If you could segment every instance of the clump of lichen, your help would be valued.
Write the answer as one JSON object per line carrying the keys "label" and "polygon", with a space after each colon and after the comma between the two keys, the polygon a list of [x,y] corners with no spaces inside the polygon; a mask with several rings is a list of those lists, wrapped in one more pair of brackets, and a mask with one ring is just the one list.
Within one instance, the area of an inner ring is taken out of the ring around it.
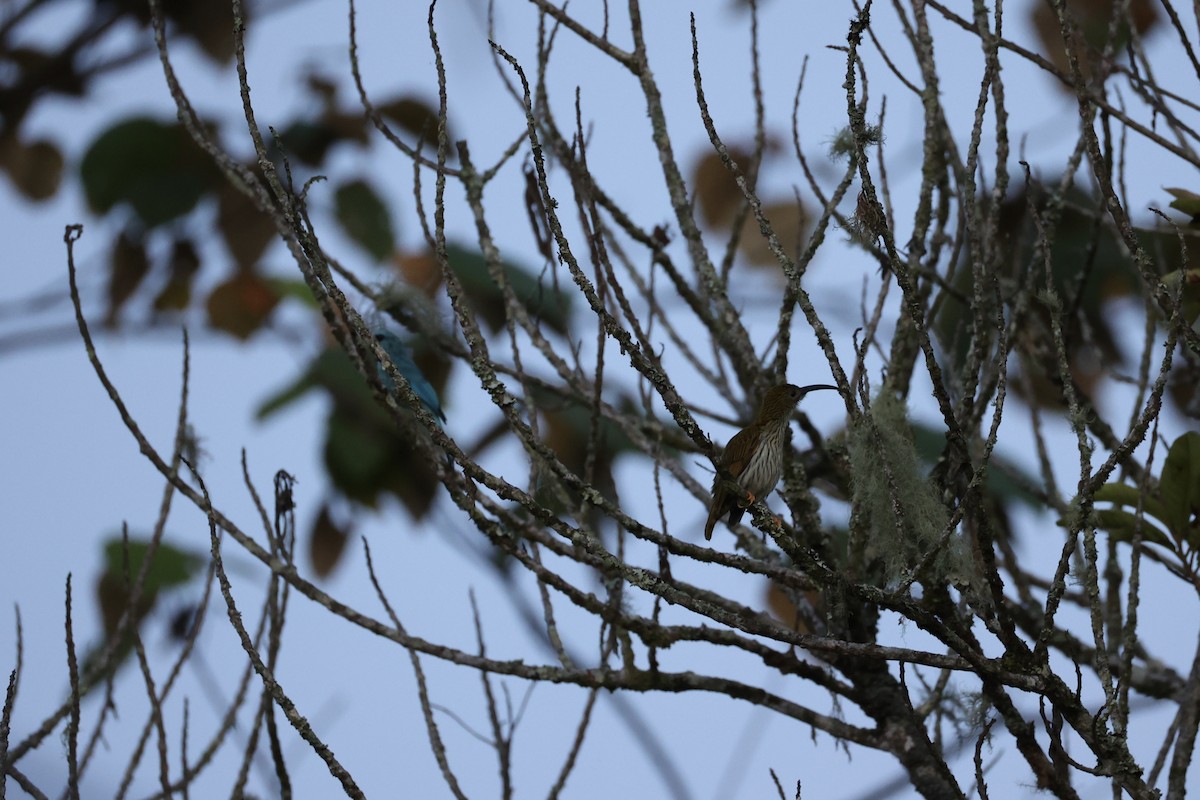
{"label": "clump of lichen", "polygon": [[950,515],[918,457],[903,401],[885,391],[874,400],[869,413],[855,422],[851,429],[848,448],[853,484],[853,503],[864,526],[866,545],[876,556],[887,585],[894,585],[908,579],[915,570],[921,570],[916,579],[926,585],[952,585],[962,588],[973,584],[974,567],[961,535],[954,533],[943,541]]}
{"label": "clump of lichen", "polygon": [[[829,156],[831,160],[839,161],[851,158],[857,151],[853,131],[847,126],[840,129],[829,142]],[[882,126],[867,124],[864,126],[863,149],[880,144],[882,140]]]}

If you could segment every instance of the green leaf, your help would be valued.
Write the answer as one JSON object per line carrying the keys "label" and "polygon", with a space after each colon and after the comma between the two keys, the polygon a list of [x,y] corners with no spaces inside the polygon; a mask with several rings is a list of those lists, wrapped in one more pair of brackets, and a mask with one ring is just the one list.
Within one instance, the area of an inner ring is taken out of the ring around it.
{"label": "green leaf", "polygon": [[385,427],[372,425],[356,415],[344,412],[336,405],[334,411],[329,418],[324,452],[326,464],[331,478],[337,486],[349,496],[373,506],[379,488],[379,476],[387,469],[391,454],[390,437],[382,434],[386,431]]}
{"label": "green leaf", "polygon": [[[451,243],[446,249],[449,265],[461,282],[476,311],[493,330],[501,329],[507,317],[503,293],[493,278],[485,259],[480,253]],[[541,281],[527,269],[511,262],[504,262],[500,265],[503,277],[518,300],[531,315],[539,319],[561,334],[565,334],[571,313],[570,296]]]}
{"label": "green leaf", "polygon": [[[1096,527],[1107,530],[1112,538],[1118,541],[1131,542],[1135,531],[1138,530],[1139,521],[1136,515],[1119,509],[1101,509],[1095,511]],[[1141,533],[1143,540],[1166,547],[1172,546],[1170,540],[1165,533],[1148,519],[1143,518],[1140,522]]]}
{"label": "green leaf", "polygon": [[[191,580],[206,562],[205,558],[194,552],[185,550],[160,542],[157,548],[143,588],[144,592],[156,593],[160,590],[183,584]],[[111,537],[104,544],[105,566],[107,573],[124,580],[125,544],[121,537]],[[128,545],[129,576],[131,581],[137,579],[149,549],[150,540],[130,539]]]}
{"label": "green leaf", "polygon": [[[1013,501],[1019,502],[1031,508],[1042,509],[1045,505],[1025,487],[1038,484],[1038,480],[1014,462],[993,451],[985,481],[986,488],[1004,502]],[[945,433],[930,426],[914,421],[911,426],[915,448],[921,460],[930,467],[936,464],[946,444]]]}
{"label": "green leaf", "polygon": [[297,300],[303,305],[312,309],[317,310],[319,306],[308,284],[301,279],[269,278],[265,280],[281,298],[291,298]]}
{"label": "green leaf", "polygon": [[256,418],[261,420],[286,407],[315,388],[324,387],[336,395],[341,391],[353,391],[354,384],[361,384],[362,380],[346,354],[338,348],[331,347],[319,354],[302,374],[290,384],[270,396],[259,407],[256,412]]}
{"label": "green leaf", "polygon": [[434,469],[410,442],[413,431],[400,425],[379,406],[367,383],[344,352],[334,346],[320,354],[296,380],[266,400],[256,412],[260,419],[275,413],[316,388],[323,389],[333,402],[327,420],[323,456],[331,483],[345,496],[364,505],[376,507],[382,494],[390,494],[398,498],[415,518],[422,518],[431,507],[439,486]]}
{"label": "green leaf", "polygon": [[271,395],[261,403],[255,413],[256,420],[263,420],[288,406],[317,386],[310,372],[307,371],[289,385]]}
{"label": "green leaf", "polygon": [[80,167],[81,177],[89,206],[101,215],[121,204],[128,204],[147,227],[154,227],[189,213],[205,193],[216,189],[220,176],[210,159],[194,143],[181,125],[164,123],[150,118],[134,118],[118,123],[100,135],[85,153]]}
{"label": "green leaf", "polygon": [[[325,125],[304,120],[297,120],[281,131],[279,139],[289,158],[293,158],[308,166],[315,167],[322,163],[328,150],[338,139],[337,133]],[[274,146],[272,146],[272,159],[280,163]]]}
{"label": "green leaf", "polygon": [[360,377],[351,396],[335,396],[335,404],[329,417],[324,453],[326,467],[332,483],[347,497],[368,506],[377,507],[380,494],[387,493],[398,498],[414,518],[421,520],[430,509],[439,487],[433,468],[413,447],[406,431],[377,406]]}
{"label": "green leaf", "polygon": [[[109,638],[116,632],[120,620],[128,611],[138,628],[155,607],[161,590],[185,584],[195,578],[207,562],[208,557],[160,542],[155,551],[137,605],[130,609],[129,587],[138,577],[149,550],[150,539],[129,539],[127,548],[122,536],[111,536],[103,543],[105,568],[95,586],[95,606],[100,612],[105,632]],[[100,676],[95,673],[103,646],[93,645],[84,651],[80,659],[85,692],[95,687]],[[111,667],[113,671],[123,663],[132,651],[134,637],[126,636],[119,642],[116,657]]]}
{"label": "green leaf", "polygon": [[1148,514],[1169,527],[1170,523],[1165,508],[1158,499],[1148,494],[1144,495],[1138,488],[1121,483],[1108,483],[1098,489],[1094,495],[1094,501],[1107,501],[1136,510],[1140,499],[1144,514]]}
{"label": "green leaf", "polygon": [[337,189],[335,195],[335,215],[343,230],[378,262],[383,261],[395,250],[395,238],[392,226],[391,213],[386,203],[366,181],[361,179],[344,184]]}
{"label": "green leaf", "polygon": [[1200,195],[1185,189],[1168,187],[1164,190],[1176,198],[1170,203],[1170,207],[1183,212],[1194,218],[1200,215]]}
{"label": "green leaf", "polygon": [[1169,528],[1178,540],[1199,544],[1192,522],[1193,516],[1200,511],[1200,433],[1188,432],[1177,438],[1170,448],[1160,478],[1160,491]]}
{"label": "green leaf", "polygon": [[1162,277],[1162,281],[1173,296],[1180,288],[1180,282],[1183,283],[1181,294],[1180,313],[1187,323],[1194,326],[1200,315],[1200,270],[1190,269],[1185,270],[1181,269],[1170,272]]}

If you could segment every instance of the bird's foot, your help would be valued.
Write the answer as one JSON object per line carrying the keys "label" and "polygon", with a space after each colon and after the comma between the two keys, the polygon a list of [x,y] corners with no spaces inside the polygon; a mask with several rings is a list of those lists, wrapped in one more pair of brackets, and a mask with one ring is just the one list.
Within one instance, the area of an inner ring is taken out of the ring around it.
{"label": "bird's foot", "polygon": [[742,496],[738,499],[737,503],[740,508],[745,509],[749,508],[757,499],[754,494],[748,491],[743,491]]}

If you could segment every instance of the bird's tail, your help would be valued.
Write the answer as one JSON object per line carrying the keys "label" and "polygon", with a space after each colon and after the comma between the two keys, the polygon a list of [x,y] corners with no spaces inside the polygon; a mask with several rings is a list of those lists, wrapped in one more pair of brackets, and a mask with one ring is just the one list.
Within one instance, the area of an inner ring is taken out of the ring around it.
{"label": "bird's tail", "polygon": [[704,535],[706,540],[711,540],[714,527],[721,515],[721,504],[718,497],[714,497],[709,512],[705,527]]}

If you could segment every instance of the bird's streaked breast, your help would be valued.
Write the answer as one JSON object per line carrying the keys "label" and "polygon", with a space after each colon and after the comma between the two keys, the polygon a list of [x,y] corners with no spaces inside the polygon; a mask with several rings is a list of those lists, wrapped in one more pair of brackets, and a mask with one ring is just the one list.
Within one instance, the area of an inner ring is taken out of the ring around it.
{"label": "bird's streaked breast", "polygon": [[770,427],[763,431],[762,440],[739,478],[738,483],[757,498],[763,498],[774,489],[781,477],[783,464],[782,453],[787,425],[785,419],[781,424]]}

